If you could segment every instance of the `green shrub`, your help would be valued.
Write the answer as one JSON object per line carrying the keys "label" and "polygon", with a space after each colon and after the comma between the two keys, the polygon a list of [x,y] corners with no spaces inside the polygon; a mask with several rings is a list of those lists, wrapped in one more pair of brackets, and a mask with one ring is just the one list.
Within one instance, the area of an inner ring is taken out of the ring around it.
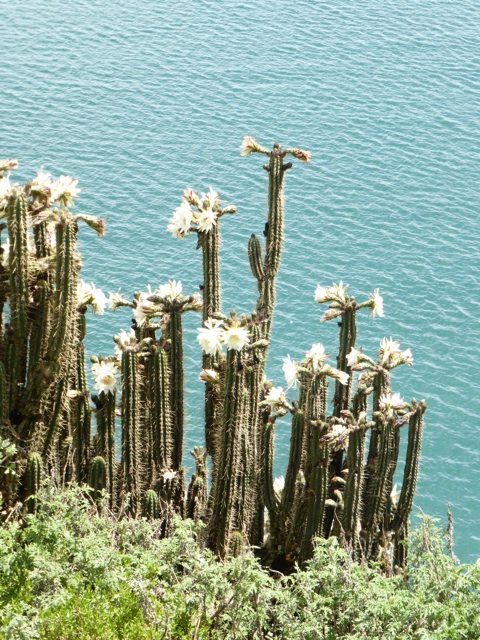
{"label": "green shrub", "polygon": [[37,512],[0,526],[0,638],[19,640],[35,638],[67,640],[156,639],[285,638],[289,640],[321,639],[450,640],[480,638],[479,590],[480,565],[459,565],[445,549],[445,535],[431,519],[424,517],[411,535],[409,561],[405,572],[388,578],[377,567],[353,563],[334,538],[317,540],[313,558],[305,570],[284,576],[262,569],[251,552],[222,562],[198,544],[200,525],[176,519],[171,538],[160,539],[156,521],[125,519],[118,521],[100,513],[87,492],[75,486],[61,492],[47,486],[39,493]]}

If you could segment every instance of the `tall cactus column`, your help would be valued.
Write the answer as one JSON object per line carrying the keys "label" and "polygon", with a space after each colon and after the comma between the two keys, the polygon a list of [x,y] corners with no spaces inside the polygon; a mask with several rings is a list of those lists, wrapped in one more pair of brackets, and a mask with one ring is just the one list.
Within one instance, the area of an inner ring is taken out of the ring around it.
{"label": "tall cactus column", "polygon": [[139,401],[140,397],[138,366],[138,355],[133,348],[127,347],[122,355],[122,463],[125,491],[130,494],[131,504],[131,514],[136,515],[140,509],[142,489],[141,484],[141,447],[140,436],[141,430]]}
{"label": "tall cactus column", "polygon": [[86,482],[88,473],[90,440],[91,424],[91,411],[85,373],[85,353],[83,340],[86,334],[86,322],[85,313],[78,313],[77,322],[76,359],[74,372],[75,388],[77,395],[73,412],[74,459],[75,475],[77,482],[81,483]]}
{"label": "tall cactus column", "polygon": [[213,500],[212,512],[208,528],[208,546],[223,558],[228,552],[231,532],[237,528],[235,506],[237,502],[238,481],[241,468],[241,453],[245,400],[244,390],[245,382],[245,369],[241,352],[232,349],[227,353],[223,427],[222,439],[218,462],[218,468],[212,488]]}
{"label": "tall cactus column", "polygon": [[275,298],[275,279],[279,269],[283,238],[284,218],[283,194],[285,173],[293,164],[284,162],[285,156],[290,155],[308,164],[310,158],[310,153],[299,148],[289,148],[283,149],[279,143],[275,143],[271,151],[261,147],[252,137],[245,137],[241,146],[241,155],[249,155],[253,153],[261,153],[269,158],[269,163],[264,165],[264,169],[268,172],[268,206],[267,221],[264,233],[266,239],[265,256],[262,263],[261,246],[259,241],[254,234],[249,240],[249,256],[252,272],[257,281],[260,294],[257,304],[259,319],[263,324],[263,337],[269,339]]}
{"label": "tall cactus column", "polygon": [[342,523],[346,544],[350,547],[354,560],[360,560],[361,550],[358,534],[362,504],[361,501],[364,477],[365,438],[367,426],[366,421],[367,399],[364,386],[360,385],[353,399],[352,414],[357,423],[357,428],[349,435],[346,465],[348,471],[344,493],[344,507],[342,515]]}
{"label": "tall cactus column", "polygon": [[[219,262],[219,226],[217,222],[208,232],[198,232],[199,242],[202,246],[203,258],[203,322],[220,314],[220,285]],[[219,386],[217,381],[211,381],[207,379],[205,386],[205,437],[207,452],[211,455],[213,464],[216,464],[219,436],[219,425],[221,418],[221,400],[219,396]],[[220,353],[215,354],[203,354],[202,366],[204,370],[212,370],[218,373],[223,359]]]}
{"label": "tall cactus column", "polygon": [[167,354],[163,348],[156,347],[149,361],[148,369],[150,398],[150,411],[153,434],[153,460],[157,473],[161,472],[172,467],[172,455],[174,438],[171,405],[170,381],[172,376],[170,371]]}
{"label": "tall cactus column", "polygon": [[350,402],[350,396],[352,384],[351,368],[348,362],[347,357],[355,346],[356,338],[356,304],[354,298],[349,298],[343,311],[340,324],[339,351],[337,357],[337,369],[346,372],[349,376],[349,383],[346,385],[342,384],[337,380],[335,386],[334,405],[333,414],[336,418],[341,416],[342,411],[348,410]]}
{"label": "tall cactus column", "polygon": [[23,192],[16,191],[10,196],[7,207],[7,221],[10,244],[9,259],[11,328],[9,354],[7,365],[9,378],[11,382],[9,390],[9,405],[12,410],[17,400],[19,386],[24,380],[26,361],[26,348],[28,333],[28,314],[29,292],[28,276],[27,201]]}
{"label": "tall cactus column", "polygon": [[408,439],[406,459],[402,487],[395,513],[391,527],[395,534],[395,556],[396,564],[400,566],[404,566],[406,559],[406,554],[405,540],[408,529],[410,515],[417,481],[423,426],[423,415],[426,409],[426,405],[425,401],[417,402],[413,399],[411,403],[412,411],[409,421]]}
{"label": "tall cactus column", "polygon": [[184,381],[183,358],[183,343],[181,310],[177,308],[173,308],[170,314],[170,320],[168,332],[171,349],[169,355],[169,361],[171,373],[171,387],[170,391],[173,426],[172,469],[177,471],[182,464],[183,446],[184,422]]}
{"label": "tall cactus column", "polygon": [[106,466],[106,488],[109,495],[110,506],[113,506],[115,499],[115,486],[116,468],[117,466],[115,452],[115,425],[116,397],[115,390],[113,389],[109,392],[102,391],[98,396],[91,396],[96,408],[95,413],[97,428],[97,433],[95,439],[95,452],[97,457],[101,457],[105,460]]}

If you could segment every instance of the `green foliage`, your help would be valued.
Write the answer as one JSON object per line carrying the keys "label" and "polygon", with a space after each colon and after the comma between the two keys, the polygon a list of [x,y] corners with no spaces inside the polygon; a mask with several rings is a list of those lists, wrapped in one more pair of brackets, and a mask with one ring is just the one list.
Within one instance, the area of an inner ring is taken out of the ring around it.
{"label": "green foliage", "polygon": [[170,638],[255,639],[382,640],[477,640],[480,635],[480,614],[477,606],[480,588],[480,564],[460,565],[445,550],[445,535],[431,519],[424,517],[412,536],[407,570],[389,578],[376,567],[353,562],[335,539],[318,539],[307,567],[284,578],[262,569],[250,551],[220,562],[198,543],[202,525],[176,518],[170,539],[160,539],[157,521],[125,519],[119,521],[100,515],[86,493],[76,486],[58,492],[49,486],[39,490],[37,512],[0,527],[0,637],[10,640],[51,639],[97,640]]}

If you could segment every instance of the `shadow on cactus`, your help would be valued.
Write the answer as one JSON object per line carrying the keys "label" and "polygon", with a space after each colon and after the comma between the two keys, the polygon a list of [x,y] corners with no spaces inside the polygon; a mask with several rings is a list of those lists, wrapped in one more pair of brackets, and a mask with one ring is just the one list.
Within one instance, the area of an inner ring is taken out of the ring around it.
{"label": "shadow on cactus", "polygon": [[[268,210],[263,235],[252,235],[248,243],[249,262],[259,295],[251,313],[222,312],[219,253],[221,219],[237,209],[223,202],[214,190],[199,194],[187,187],[166,228],[177,239],[196,234],[196,248],[202,251],[203,279],[200,292],[185,294],[176,280],[127,298],[119,292],[110,294],[110,309],[130,308],[132,325],[115,336],[115,355],[91,357],[94,392],[91,397],[86,384],[84,347],[86,310],[103,313],[107,299],[100,290],[77,279],[81,265],[75,242],[80,220],[103,235],[103,220],[69,211],[78,193],[75,180],[62,175],[57,181],[42,172],[23,186],[11,184],[8,172],[17,166],[13,160],[0,163],[0,212],[9,238],[2,246],[0,270],[1,352],[0,383],[2,434],[16,445],[17,474],[3,475],[1,489],[8,511],[20,499],[31,512],[35,507],[34,497],[41,473],[46,473],[58,483],[89,481],[94,502],[106,493],[110,510],[126,515],[158,520],[160,535],[168,536],[174,514],[204,522],[204,542],[219,556],[240,555],[246,546],[255,546],[265,562],[284,571],[311,558],[315,537],[335,536],[354,559],[361,561],[381,560],[387,573],[405,565],[409,519],[417,479],[425,402],[406,402],[391,387],[391,371],[399,365],[413,365],[410,349],[401,350],[397,340],[383,338],[375,359],[357,347],[357,313],[366,308],[372,316],[383,316],[383,301],[377,289],[365,300],[358,303],[343,283],[317,287],[313,299],[328,306],[320,320],[336,320],[339,326],[339,347],[334,366],[321,343],[313,344],[300,360],[284,359],[285,389],[264,378],[271,332],[284,231],[283,191],[286,173],[295,159],[308,164],[311,154],[299,148],[282,148],[277,142],[269,151],[247,136],[241,146],[241,155],[263,154],[268,181]],[[184,431],[183,313],[203,312],[197,339],[203,355],[199,377],[205,384],[205,447],[194,448],[195,471],[187,488],[182,464]],[[277,418],[291,416],[290,452],[285,477],[273,478],[274,434]],[[400,493],[393,484],[403,430],[407,439],[405,470]],[[115,454],[115,429],[121,427],[121,456]],[[97,424],[91,436],[91,412]],[[334,409],[326,413],[331,398]]]}

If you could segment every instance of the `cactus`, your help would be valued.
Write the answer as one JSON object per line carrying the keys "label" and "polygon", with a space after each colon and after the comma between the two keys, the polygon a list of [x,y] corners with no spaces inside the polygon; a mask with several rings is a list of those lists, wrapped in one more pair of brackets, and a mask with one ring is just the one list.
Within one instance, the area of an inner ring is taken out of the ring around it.
{"label": "cactus", "polygon": [[[160,535],[171,533],[174,514],[205,522],[205,542],[218,556],[239,555],[247,545],[264,546],[262,558],[286,569],[311,557],[314,536],[337,536],[355,560],[382,560],[388,572],[405,563],[407,534],[418,469],[424,402],[407,405],[390,390],[391,371],[400,364],[412,364],[409,350],[401,352],[396,341],[383,339],[376,362],[356,347],[358,310],[368,308],[373,316],[384,314],[378,290],[359,304],[342,283],[316,289],[315,300],[330,305],[321,320],[339,319],[340,333],[336,367],[329,365],[323,345],[315,343],[300,362],[285,361],[288,387],[300,383],[299,399],[292,406],[282,390],[264,378],[283,241],[283,191],[288,155],[308,163],[308,152],[275,144],[269,151],[250,138],[244,139],[241,154],[260,153],[268,157],[268,209],[263,241],[253,233],[248,242],[249,263],[259,293],[252,315],[221,314],[219,257],[220,218],[237,210],[224,204],[213,190],[200,196],[188,188],[167,227],[177,238],[197,233],[197,248],[202,249],[203,294],[183,295],[180,282],[170,281],[154,291],[136,292],[132,303],[113,293],[110,305],[133,310],[133,330],[115,337],[121,363],[122,385],[121,403],[122,453],[120,465],[115,460],[116,379],[117,358],[92,357],[96,393],[93,397],[97,429],[92,443],[90,431],[91,410],[84,366],[84,345],[87,307],[99,304],[93,287],[78,281],[79,261],[76,244],[79,220],[103,234],[103,222],[88,215],[73,215],[67,207],[76,196],[74,180],[62,177],[56,185],[42,173],[23,187],[14,186],[0,202],[10,240],[9,258],[0,265],[0,317],[8,304],[11,318],[0,330],[0,425],[11,427],[27,460],[27,469],[19,495],[27,495],[28,509],[34,509],[34,492],[26,488],[42,462],[56,482],[85,481],[91,456],[89,480],[95,501],[106,488],[114,511],[124,496],[129,515],[158,519]],[[205,450],[194,448],[195,471],[186,492],[182,463],[184,430],[183,312],[202,310],[203,325],[198,337],[204,352],[200,377],[205,383]],[[284,488],[273,482],[274,436],[276,420],[291,411],[292,433]],[[391,496],[403,424],[409,423],[406,466],[398,505]],[[372,395],[372,417],[367,417],[367,396]],[[328,378],[335,379],[334,391],[328,394]],[[211,490],[207,496],[209,466],[211,470]],[[371,430],[366,454],[366,431]],[[327,416],[328,399],[334,404]]]}
{"label": "cactus", "polygon": [[95,439],[95,455],[103,457],[106,463],[107,471],[107,478],[106,487],[109,497],[109,503],[111,508],[115,501],[115,484],[116,470],[117,466],[115,452],[115,422],[116,396],[114,392],[108,393],[102,392],[97,396],[91,396],[96,408],[95,413],[97,428],[97,433]]}
{"label": "cactus", "polygon": [[207,534],[209,546],[222,557],[228,553],[231,531],[239,529],[236,519],[237,514],[235,509],[237,497],[239,475],[241,468],[241,448],[245,401],[244,389],[245,385],[245,370],[242,353],[232,349],[227,353],[223,427],[223,432],[217,472],[213,479],[212,493],[213,497],[213,506]]}
{"label": "cactus", "polygon": [[285,173],[293,164],[284,162],[285,155],[290,154],[308,164],[311,155],[303,150],[290,148],[282,149],[279,143],[275,143],[272,150],[268,151],[250,138],[245,138],[242,148],[242,155],[248,155],[252,153],[260,153],[266,155],[270,160],[264,167],[268,174],[268,214],[264,233],[266,238],[265,256],[262,264],[260,243],[254,235],[250,238],[249,247],[249,256],[252,272],[256,279],[260,294],[257,303],[257,311],[263,323],[263,337],[269,339],[275,298],[275,279],[279,269],[283,237],[283,219],[284,215],[283,202],[283,194]]}
{"label": "cactus", "polygon": [[170,398],[173,423],[172,469],[177,470],[181,467],[183,452],[184,410],[184,383],[183,360],[183,342],[181,312],[180,309],[172,309],[170,316],[170,321],[168,330],[168,334],[170,342],[169,362],[171,374]]}
{"label": "cactus", "polygon": [[230,542],[230,546],[229,555],[233,557],[233,558],[237,558],[241,556],[244,552],[245,548],[245,544],[243,536],[240,531],[233,531],[231,537]]}
{"label": "cactus", "polygon": [[426,409],[426,404],[424,400],[419,403],[412,399],[411,406],[412,409],[409,420],[408,442],[402,487],[395,513],[391,524],[391,528],[395,535],[395,544],[396,562],[398,566],[404,566],[406,561],[407,549],[405,542],[408,532],[409,523],[408,519],[411,512],[418,473],[423,425],[423,415]]}
{"label": "cactus", "polygon": [[42,471],[42,460],[40,455],[36,452],[31,452],[28,457],[25,475],[26,503],[28,512],[33,513],[37,507],[37,503],[36,496],[40,487]]}
{"label": "cactus", "polygon": [[26,343],[29,329],[28,324],[28,312],[29,296],[28,271],[27,202],[24,193],[20,191],[14,191],[9,199],[7,207],[7,221],[10,244],[9,259],[10,293],[10,309],[11,313],[10,326],[11,331],[9,337],[10,341],[9,375],[9,405],[12,410],[17,402],[19,384],[23,382],[24,370],[26,363]]}
{"label": "cactus", "polygon": [[77,318],[77,337],[75,341],[75,349],[76,359],[73,377],[76,395],[74,401],[74,406],[70,410],[72,414],[73,422],[74,454],[75,477],[78,482],[82,483],[86,481],[89,461],[89,455],[91,423],[91,412],[90,405],[88,401],[89,396],[86,382],[85,367],[85,352],[83,342],[86,332],[86,321],[84,313],[78,313]]}
{"label": "cactus", "polygon": [[187,493],[186,511],[187,517],[195,521],[200,520],[204,518],[207,501],[207,473],[206,462],[207,454],[202,447],[195,447],[191,454],[195,461],[195,472],[192,476]]}
{"label": "cactus", "polygon": [[101,498],[102,492],[107,488],[107,467],[104,457],[98,456],[92,460],[89,476],[89,485],[92,491],[92,497],[95,502],[99,502]]}
{"label": "cactus", "polygon": [[160,347],[155,350],[148,364],[148,369],[152,428],[153,432],[153,462],[157,471],[172,467],[172,445],[174,438],[172,420],[170,385],[171,373],[169,369],[168,358],[164,349]]}
{"label": "cactus", "polygon": [[160,514],[159,501],[158,496],[154,490],[150,489],[146,491],[143,497],[142,506],[142,517],[151,520],[158,519]]}
{"label": "cactus", "polygon": [[[348,470],[344,493],[344,509],[342,515],[342,526],[346,544],[355,559],[359,561],[361,553],[360,541],[358,534],[358,525],[360,521],[362,504],[361,500],[363,488],[364,476],[365,436],[367,428],[365,418],[359,423],[357,423],[348,440],[348,451],[345,465]],[[353,413],[357,421],[361,410],[366,412],[366,398],[361,391],[355,395]],[[359,412],[358,407],[362,407]]]}
{"label": "cactus", "polygon": [[122,354],[122,465],[125,490],[130,496],[130,510],[133,516],[138,513],[141,491],[141,444],[140,440],[141,426],[141,409],[139,405],[139,391],[138,356],[135,350],[129,346]]}
{"label": "cactus", "polygon": [[252,273],[256,279],[259,292],[262,290],[262,285],[265,275],[261,245],[259,239],[253,234],[252,234],[248,244],[248,254]]}

